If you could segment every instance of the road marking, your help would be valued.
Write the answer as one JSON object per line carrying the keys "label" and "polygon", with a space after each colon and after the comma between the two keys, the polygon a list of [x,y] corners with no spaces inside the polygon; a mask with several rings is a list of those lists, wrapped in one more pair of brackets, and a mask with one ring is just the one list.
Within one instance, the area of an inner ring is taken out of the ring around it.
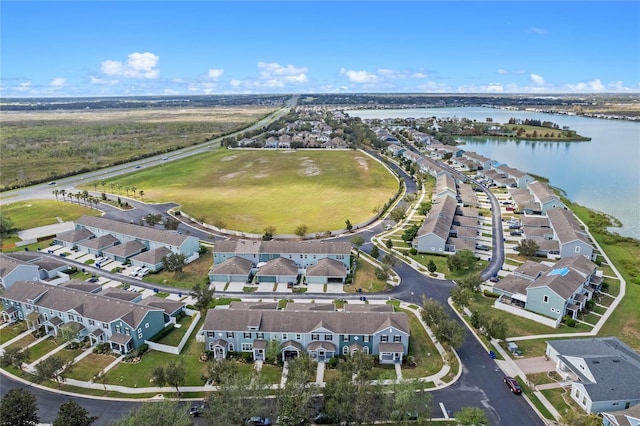
{"label": "road marking", "polygon": [[449,419],[450,418],[448,413],[443,403],[441,402],[440,401],[439,405],[441,409],[445,419]]}

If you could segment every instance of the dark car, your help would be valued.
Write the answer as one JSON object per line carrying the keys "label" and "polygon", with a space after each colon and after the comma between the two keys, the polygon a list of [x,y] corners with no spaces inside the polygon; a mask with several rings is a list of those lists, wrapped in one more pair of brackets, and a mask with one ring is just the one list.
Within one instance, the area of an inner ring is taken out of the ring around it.
{"label": "dark car", "polygon": [[189,414],[192,416],[197,417],[204,413],[205,408],[205,404],[201,402],[196,402],[192,403],[189,409]]}
{"label": "dark car", "polygon": [[267,417],[255,416],[250,418],[249,418],[246,423],[247,425],[256,426],[271,426],[272,424],[271,420]]}
{"label": "dark car", "polygon": [[505,384],[509,387],[510,391],[515,394],[521,394],[522,390],[519,384],[516,379],[512,377],[506,376],[503,380]]}

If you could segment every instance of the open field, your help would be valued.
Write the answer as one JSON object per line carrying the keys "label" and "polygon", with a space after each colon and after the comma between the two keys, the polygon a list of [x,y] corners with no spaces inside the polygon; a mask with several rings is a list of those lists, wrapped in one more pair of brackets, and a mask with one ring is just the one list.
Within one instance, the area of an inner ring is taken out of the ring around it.
{"label": "open field", "polygon": [[[398,182],[381,164],[359,151],[301,151],[231,150],[220,149],[197,157],[176,161],[136,172],[105,183],[108,190],[111,183],[145,190],[145,201],[179,203],[183,211],[198,220],[225,228],[262,235],[266,226],[275,226],[277,234],[293,234],[298,226],[306,224],[309,234],[344,228],[346,218],[354,224],[367,220],[397,192]],[[87,189],[94,187],[89,183]]]}
{"label": "open field", "polygon": [[2,131],[0,135],[0,190],[54,179],[58,177],[99,168],[173,150],[203,142],[244,128],[273,112],[273,107],[238,106],[234,107],[160,109],[156,108],[111,110],[39,111],[16,112],[3,110],[0,114],[2,121]]}

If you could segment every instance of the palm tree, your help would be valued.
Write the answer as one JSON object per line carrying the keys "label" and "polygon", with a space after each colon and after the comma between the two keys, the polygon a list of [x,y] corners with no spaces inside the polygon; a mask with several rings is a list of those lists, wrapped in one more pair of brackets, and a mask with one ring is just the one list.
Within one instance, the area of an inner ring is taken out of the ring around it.
{"label": "palm tree", "polygon": [[130,192],[130,186],[126,185],[124,188],[126,192],[127,197],[128,195],[129,190]]}
{"label": "palm tree", "polygon": [[58,189],[54,189],[52,192],[55,197],[56,197],[56,201],[58,201],[58,196],[60,192]]}
{"label": "palm tree", "polygon": [[114,189],[115,185],[114,183],[110,183],[109,185],[111,190],[111,193],[114,193]]}
{"label": "palm tree", "polygon": [[122,185],[123,184],[118,183],[117,182],[116,187],[118,191],[118,195],[119,194],[121,193]]}
{"label": "palm tree", "polygon": [[139,194],[141,199],[143,199],[144,193],[144,191],[143,190],[139,190]]}
{"label": "palm tree", "polygon": [[92,184],[92,185],[94,189],[94,191],[97,191],[98,182],[94,181]]}
{"label": "palm tree", "polygon": [[66,197],[65,199],[66,194],[66,190],[65,189],[61,189],[63,190],[60,190],[60,193],[63,197],[63,201],[66,201]]}
{"label": "palm tree", "polygon": [[106,181],[105,180],[101,180],[100,183],[101,187],[102,185],[103,191],[104,192],[105,190]]}
{"label": "palm tree", "polygon": [[133,186],[130,188],[133,193],[134,198],[135,198],[137,189],[135,186]]}

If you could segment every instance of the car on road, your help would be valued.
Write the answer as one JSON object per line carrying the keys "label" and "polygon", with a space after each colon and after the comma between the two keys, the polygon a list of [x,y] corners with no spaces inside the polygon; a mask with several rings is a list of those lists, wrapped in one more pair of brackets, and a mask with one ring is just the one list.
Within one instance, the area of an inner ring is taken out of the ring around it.
{"label": "car on road", "polygon": [[164,161],[168,160],[168,157],[164,156],[166,157],[162,157],[163,162]]}
{"label": "car on road", "polygon": [[272,424],[271,420],[267,417],[256,416],[249,418],[246,423],[246,425],[255,426],[271,426]]}
{"label": "car on road", "polygon": [[136,165],[135,167],[136,169],[140,169],[141,167],[141,165]]}
{"label": "car on road", "polygon": [[503,380],[504,382],[508,387],[512,393],[517,394],[521,394],[522,390],[519,384],[515,378],[509,376],[505,376]]}
{"label": "car on road", "polygon": [[54,185],[58,184],[54,181],[52,181],[47,184],[49,185]]}

